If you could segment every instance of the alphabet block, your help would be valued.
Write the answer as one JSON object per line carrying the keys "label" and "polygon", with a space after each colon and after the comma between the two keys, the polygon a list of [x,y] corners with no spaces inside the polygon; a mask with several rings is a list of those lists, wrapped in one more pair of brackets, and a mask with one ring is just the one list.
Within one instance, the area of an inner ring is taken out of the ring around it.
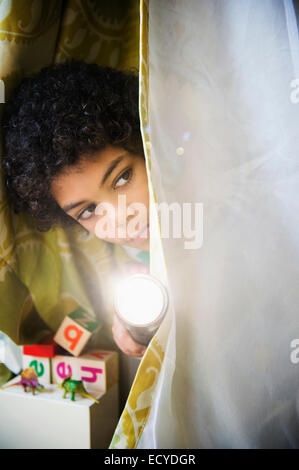
{"label": "alphabet block", "polygon": [[66,316],[56,334],[53,340],[68,351],[74,356],[79,356],[91,336],[101,325],[95,320],[82,308],[78,308],[70,314]]}
{"label": "alphabet block", "polygon": [[52,360],[52,380],[54,384],[59,384],[67,377],[72,373],[72,379],[79,380],[80,374],[80,367],[78,363],[79,359],[72,356],[56,355]]}
{"label": "alphabet block", "polygon": [[113,385],[118,382],[118,355],[115,351],[92,350],[79,357],[63,356],[55,356],[52,361],[52,377],[53,383],[61,383],[64,378],[71,374],[73,379],[83,381],[86,389],[89,392],[100,390],[101,391],[106,391]]}
{"label": "alphabet block", "polygon": [[49,358],[53,358],[57,353],[58,355],[59,348],[58,344],[55,343],[53,339],[52,335],[44,339],[40,344],[24,345],[23,348],[23,355],[35,356],[40,358],[42,357]]}
{"label": "alphabet block", "polygon": [[[98,367],[102,367],[104,371],[104,382],[105,384],[103,390],[107,390],[116,383],[118,382],[119,376],[119,369],[118,356],[117,352],[113,351],[101,350],[91,350],[86,352],[80,359],[84,358],[85,364],[84,362],[85,367],[87,366],[91,366],[95,367],[95,363]],[[97,383],[90,382],[89,389],[97,389]]]}
{"label": "alphabet block", "polygon": [[52,367],[50,358],[25,355],[23,353],[22,361],[22,365],[23,369],[30,367],[34,368],[38,376],[38,381],[43,385],[48,385],[52,383],[51,373]]}

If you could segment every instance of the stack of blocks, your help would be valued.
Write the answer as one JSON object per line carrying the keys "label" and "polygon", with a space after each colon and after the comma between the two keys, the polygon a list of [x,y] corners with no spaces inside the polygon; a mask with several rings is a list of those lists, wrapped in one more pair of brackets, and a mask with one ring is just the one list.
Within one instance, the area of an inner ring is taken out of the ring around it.
{"label": "stack of blocks", "polygon": [[[41,344],[23,346],[23,369],[30,367],[34,368],[37,373],[39,383],[45,386],[45,390],[41,393],[25,393],[22,387],[9,387],[19,382],[20,376],[13,378],[0,393],[0,414],[1,418],[0,443],[0,448],[31,449],[89,449],[108,448],[119,419],[118,362],[118,355],[116,351],[91,350],[83,351],[91,335],[99,328],[99,324],[82,309],[78,308],[66,317],[54,337],[48,338]],[[87,393],[97,399],[98,403],[77,393],[72,402],[70,394],[64,399],[64,392],[56,386],[71,375],[72,380],[79,380],[83,382],[83,386]]]}
{"label": "stack of blocks", "polygon": [[[27,346],[23,346],[23,369],[30,367],[34,368],[38,376],[39,383],[45,386],[52,383],[59,384],[67,377],[71,375],[72,380],[81,380],[87,392],[92,394],[100,391],[105,392],[113,385],[118,382],[118,354],[114,351],[91,350],[81,354],[91,336],[101,326],[87,313],[82,308],[78,308],[64,319],[53,340],[47,341],[42,344]],[[65,351],[59,353],[60,345]]]}

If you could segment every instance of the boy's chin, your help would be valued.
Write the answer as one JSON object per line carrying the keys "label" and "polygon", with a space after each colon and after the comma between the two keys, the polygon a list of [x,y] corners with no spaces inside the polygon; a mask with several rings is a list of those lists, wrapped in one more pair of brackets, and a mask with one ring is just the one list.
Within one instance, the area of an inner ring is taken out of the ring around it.
{"label": "boy's chin", "polygon": [[121,238],[117,239],[112,242],[115,243],[125,246],[145,251],[149,251],[150,249],[150,241],[149,237],[143,239],[139,238],[135,240],[133,239],[129,240],[129,239]]}

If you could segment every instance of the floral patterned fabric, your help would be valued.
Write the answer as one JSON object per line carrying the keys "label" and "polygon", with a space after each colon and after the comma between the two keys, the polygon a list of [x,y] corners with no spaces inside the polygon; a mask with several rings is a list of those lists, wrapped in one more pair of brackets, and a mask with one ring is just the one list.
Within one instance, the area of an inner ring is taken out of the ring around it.
{"label": "floral patterned fabric", "polygon": [[[65,316],[80,305],[96,318],[100,318],[103,326],[93,337],[90,345],[116,349],[111,332],[113,308],[112,301],[113,282],[120,272],[128,273],[127,269],[132,260],[122,247],[106,243],[87,233],[80,227],[64,229],[56,228],[44,233],[37,232],[27,214],[14,214],[5,194],[3,176],[1,173],[0,188],[0,330],[10,337],[16,344],[28,344],[39,341],[48,331],[56,331]],[[147,3],[134,0],[109,0],[98,2],[94,0],[54,0],[50,2],[39,0],[24,0],[17,2],[2,0],[0,7],[0,78],[4,84],[6,100],[24,76],[29,75],[54,62],[59,62],[72,58],[123,69],[140,68],[140,97],[144,144],[147,145],[148,136],[146,132],[147,50]],[[163,358],[163,347],[167,333],[166,322],[150,345],[140,365],[112,442],[112,448],[135,448],[146,422]],[[158,238],[151,237],[151,271],[163,280],[165,272]],[[0,383],[6,382],[12,374],[0,363]],[[151,205],[154,201],[154,193],[150,177],[150,156],[147,151],[146,160],[150,186]],[[159,234],[157,215],[151,210],[151,230]],[[142,40],[139,45],[139,12],[142,18],[141,26]]]}
{"label": "floral patterned fabric", "polygon": [[[169,305],[166,315],[159,329],[151,341],[143,357],[137,372],[125,407],[122,414],[110,446],[111,449],[129,448],[136,448],[144,430],[147,425],[159,381],[164,381],[161,373],[170,331],[173,325],[171,305]],[[161,281],[168,288],[168,279],[165,259],[162,248],[160,223],[155,204],[157,201],[151,177],[151,158],[150,151],[151,147],[148,114],[148,100],[149,80],[148,57],[148,0],[142,0],[140,6],[140,63],[139,67],[140,87],[140,97],[139,101],[142,132],[145,152],[149,183],[150,203],[150,224],[151,228],[150,247],[150,273]]]}
{"label": "floral patterned fabric", "polygon": [[[53,229],[46,233],[36,232],[28,216],[14,214],[7,200],[3,185],[3,176],[1,173],[0,198],[0,303],[0,329],[19,345],[38,340],[47,329],[56,330],[66,314],[79,305],[87,309],[92,314],[105,319],[107,325],[101,333],[101,340],[111,344],[110,324],[111,320],[111,301],[106,279],[112,279],[116,257],[114,247],[85,232],[80,226],[70,229]],[[139,20],[138,2],[130,1],[125,4],[118,0],[100,2],[75,0],[46,2],[40,0],[26,0],[22,2],[3,0],[0,6],[0,44],[1,78],[5,86],[5,97],[8,98],[12,90],[24,76],[28,75],[51,63],[73,58],[124,69],[138,66]]]}

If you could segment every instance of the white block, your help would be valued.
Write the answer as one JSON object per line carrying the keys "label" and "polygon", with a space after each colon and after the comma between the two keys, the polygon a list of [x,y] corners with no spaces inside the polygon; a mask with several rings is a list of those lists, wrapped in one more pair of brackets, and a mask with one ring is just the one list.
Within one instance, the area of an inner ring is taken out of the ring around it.
{"label": "white block", "polygon": [[51,384],[51,359],[49,358],[31,356],[27,355],[23,355],[22,360],[22,366],[23,370],[29,367],[32,367],[36,372],[38,376],[38,380],[40,384],[45,385]]}
{"label": "white block", "polygon": [[[45,392],[37,393],[33,396],[31,392],[25,393],[21,386],[0,390],[0,414],[1,418],[0,437],[0,449],[93,449],[108,448],[112,438],[119,419],[119,407],[118,384],[114,384],[107,392],[99,392],[91,395],[100,400],[99,405],[90,399],[81,397],[76,394],[74,403],[68,398],[62,399],[63,390],[54,385],[47,386]],[[20,375],[9,382],[4,386],[20,381]]]}
{"label": "white block", "polygon": [[80,370],[80,365],[79,358],[75,358],[71,356],[56,355],[52,360],[52,382],[55,384],[59,384],[67,377],[72,374],[72,380],[80,380],[81,375]]}
{"label": "white block", "polygon": [[118,381],[119,368],[118,363],[118,353],[114,351],[99,350],[91,350],[79,357],[65,356],[60,355],[56,356],[52,359],[52,383],[61,383],[71,372],[73,380],[82,380],[87,391],[98,390],[105,391]]}
{"label": "white block", "polygon": [[91,332],[86,329],[73,320],[68,316],[66,316],[59,328],[54,337],[54,341],[66,350],[75,356],[79,356],[81,352],[84,348],[88,341],[91,336]]}

